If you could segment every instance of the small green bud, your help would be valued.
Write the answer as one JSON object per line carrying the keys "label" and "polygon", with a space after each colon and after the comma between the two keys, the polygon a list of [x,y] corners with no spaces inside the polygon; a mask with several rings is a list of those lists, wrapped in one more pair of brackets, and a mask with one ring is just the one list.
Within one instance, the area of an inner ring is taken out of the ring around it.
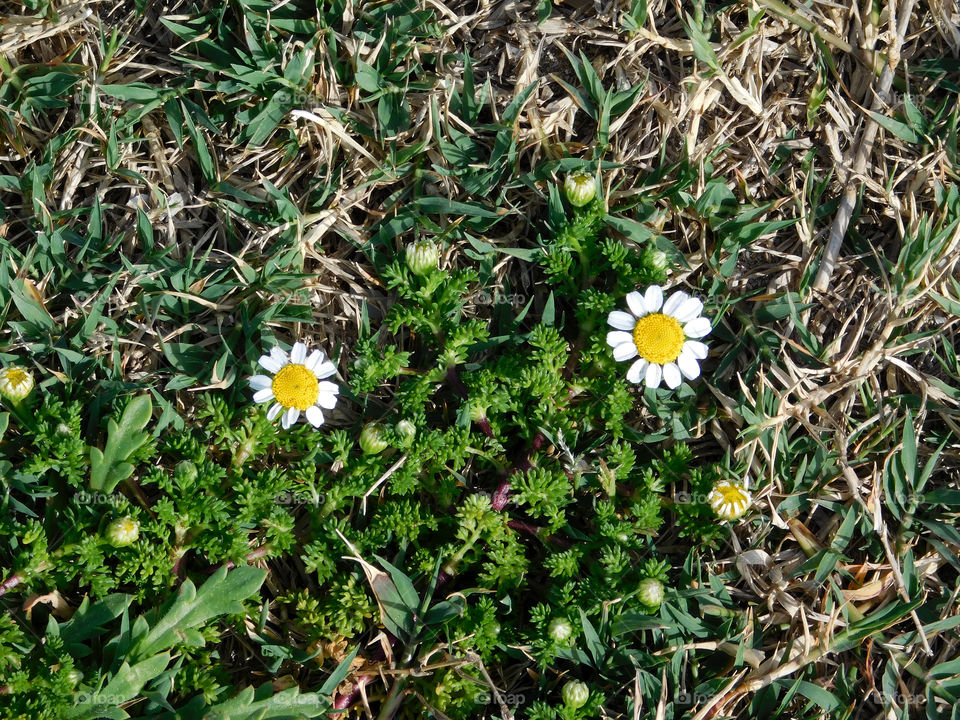
{"label": "small green bud", "polygon": [[406,246],[406,261],[409,268],[412,273],[419,276],[427,275],[430,271],[437,268],[439,260],[439,249],[436,244],[428,241],[419,241]]}
{"label": "small green bud", "polygon": [[664,587],[661,581],[654,578],[646,578],[640,582],[638,589],[638,599],[647,611],[654,612],[659,609],[664,597]]}
{"label": "small green bud", "polygon": [[567,175],[564,184],[564,192],[567,199],[574,207],[582,207],[588,204],[596,197],[597,191],[597,182],[595,176],[583,171],[577,171]]}
{"label": "small green bud", "polygon": [[83,673],[77,669],[73,669],[68,672],[67,676],[69,681],[71,685],[76,685],[80,683],[83,679]]}
{"label": "small green bud", "polygon": [[183,460],[176,465],[175,472],[183,476],[186,481],[193,482],[197,479],[198,471],[196,464],[189,460]]}
{"label": "small green bud", "polygon": [[408,447],[413,441],[416,435],[416,426],[410,421],[405,419],[398,422],[395,428],[402,447]]}
{"label": "small green bud", "polygon": [[470,419],[475,422],[485,420],[486,418],[486,408],[480,405],[470,404],[469,411]]}
{"label": "small green bud", "polygon": [[548,629],[548,633],[551,639],[555,642],[562,642],[568,639],[572,633],[572,626],[565,618],[556,618],[550,622]]}
{"label": "small green bud", "polygon": [[662,271],[668,269],[669,262],[666,253],[661,250],[655,250],[651,253],[650,260],[651,265],[656,269]]}
{"label": "small green bud", "polygon": [[379,453],[388,448],[389,444],[384,437],[383,431],[377,423],[367,423],[361,432],[359,438],[359,444],[363,453],[371,455]]}
{"label": "small green bud", "polygon": [[139,523],[130,516],[125,516],[114,521],[107,527],[106,534],[107,540],[115,547],[121,547],[130,545],[137,541],[139,534]]}
{"label": "small green bud", "polygon": [[18,366],[10,366],[0,370],[0,395],[11,403],[18,404],[28,396],[34,386],[34,381],[31,373],[27,370]]}
{"label": "small green bud", "polygon": [[571,680],[564,685],[561,691],[561,696],[564,703],[573,708],[578,708],[583,706],[587,701],[589,697],[589,688],[584,682]]}

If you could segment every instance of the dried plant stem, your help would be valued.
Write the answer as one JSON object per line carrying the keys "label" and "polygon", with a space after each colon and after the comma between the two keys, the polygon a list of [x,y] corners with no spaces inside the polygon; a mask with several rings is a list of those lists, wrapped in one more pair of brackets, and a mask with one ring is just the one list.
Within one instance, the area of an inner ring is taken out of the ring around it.
{"label": "dried plant stem", "polygon": [[[852,166],[848,171],[844,180],[845,189],[832,226],[828,243],[812,285],[813,289],[822,292],[827,288],[835,268],[842,242],[848,228],[856,202],[857,188],[856,178],[862,177],[866,169],[867,159],[871,153],[879,126],[869,114],[865,119],[861,137]],[[881,112],[887,101],[896,68],[899,63],[899,54],[907,29],[915,0],[905,0],[900,9],[895,37],[889,51],[888,59],[875,90],[871,110],[875,112]]]}
{"label": "dried plant stem", "polygon": [[852,46],[841,38],[825,30],[810,20],[800,15],[787,5],[779,0],[757,0],[757,4],[781,16],[806,31],[816,35],[832,46],[844,52],[849,53],[853,51]]}

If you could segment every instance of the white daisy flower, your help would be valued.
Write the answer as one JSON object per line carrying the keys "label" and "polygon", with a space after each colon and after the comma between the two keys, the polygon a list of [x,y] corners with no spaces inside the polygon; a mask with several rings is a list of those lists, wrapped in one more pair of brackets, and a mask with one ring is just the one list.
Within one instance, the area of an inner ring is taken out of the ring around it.
{"label": "white daisy flower", "polygon": [[268,420],[273,420],[282,413],[281,425],[285,430],[297,422],[301,414],[316,428],[325,422],[321,408],[330,410],[336,405],[339,389],[337,385],[324,379],[336,373],[336,368],[325,356],[321,350],[315,350],[308,355],[307,346],[301,342],[295,342],[289,355],[279,347],[272,348],[269,354],[261,356],[258,361],[259,365],[274,375],[253,375],[248,382],[254,391],[253,400],[258,403],[274,401],[267,413]]}
{"label": "white daisy flower", "polygon": [[636,290],[625,297],[630,312],[614,311],[608,315],[608,322],[615,330],[607,333],[607,343],[613,347],[614,360],[625,361],[638,357],[625,374],[630,383],[644,382],[648,387],[657,388],[663,380],[670,389],[678,387],[684,377],[691,381],[700,375],[699,361],[708,356],[708,346],[696,339],[706,336],[712,329],[709,319],[701,316],[703,302],[679,290],[665,300],[661,286],[653,285],[642,294]]}
{"label": "white daisy flower", "polygon": [[752,496],[745,486],[735,481],[727,480],[718,480],[706,499],[717,516],[726,521],[732,521],[738,519],[745,513],[752,503]]}

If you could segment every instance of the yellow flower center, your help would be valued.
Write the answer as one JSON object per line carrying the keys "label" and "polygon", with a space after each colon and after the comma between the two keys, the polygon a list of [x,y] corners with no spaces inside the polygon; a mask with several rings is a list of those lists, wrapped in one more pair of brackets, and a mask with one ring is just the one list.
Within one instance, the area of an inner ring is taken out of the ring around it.
{"label": "yellow flower center", "polygon": [[272,383],[272,390],[277,401],[285,408],[295,408],[303,412],[315,403],[319,395],[318,381],[314,373],[303,365],[290,363],[284,366],[275,376]]}
{"label": "yellow flower center", "polygon": [[747,501],[747,496],[739,485],[731,483],[720,483],[715,489],[718,494],[722,497],[724,503],[739,505]]}
{"label": "yellow flower center", "polygon": [[660,313],[653,313],[644,316],[638,320],[633,331],[633,340],[640,356],[649,362],[662,365],[676,360],[681,352],[686,338],[681,324],[673,317]]}
{"label": "yellow flower center", "polygon": [[593,177],[585,172],[578,172],[571,176],[571,181],[577,190],[581,190],[590,185],[593,181]]}
{"label": "yellow flower center", "polygon": [[9,368],[4,371],[4,377],[15,388],[21,385],[25,385],[29,382],[26,372],[19,368]]}

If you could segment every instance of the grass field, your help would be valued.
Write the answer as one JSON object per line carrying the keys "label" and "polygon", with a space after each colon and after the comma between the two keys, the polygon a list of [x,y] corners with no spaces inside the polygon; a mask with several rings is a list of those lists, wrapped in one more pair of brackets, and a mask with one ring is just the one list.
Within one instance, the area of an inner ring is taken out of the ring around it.
{"label": "grass field", "polygon": [[0,80],[0,719],[275,720],[324,717],[478,719],[960,718],[960,447],[958,101],[960,86],[960,10],[954,0],[859,2],[605,0],[526,3],[423,0],[187,3],[28,0],[2,3]]}

